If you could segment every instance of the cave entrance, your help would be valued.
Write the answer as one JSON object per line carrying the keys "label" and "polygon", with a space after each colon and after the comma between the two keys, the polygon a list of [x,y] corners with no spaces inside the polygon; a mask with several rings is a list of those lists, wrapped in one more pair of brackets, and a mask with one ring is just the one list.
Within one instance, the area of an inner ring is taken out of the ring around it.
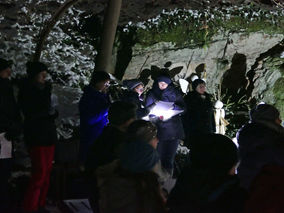
{"label": "cave entrance", "polygon": [[221,91],[223,95],[224,96],[228,98],[230,97],[234,102],[238,100],[243,97],[246,93],[247,80],[246,75],[247,68],[246,59],[246,55],[237,53],[233,56],[231,68],[224,73],[221,85],[222,91]]}

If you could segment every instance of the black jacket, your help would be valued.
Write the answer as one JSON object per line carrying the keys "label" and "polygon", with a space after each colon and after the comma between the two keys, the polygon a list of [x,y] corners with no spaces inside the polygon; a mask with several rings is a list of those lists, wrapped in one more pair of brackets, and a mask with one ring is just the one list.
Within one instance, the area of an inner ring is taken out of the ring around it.
{"label": "black jacket", "polygon": [[7,137],[9,137],[6,139],[12,139],[18,136],[21,132],[21,118],[19,110],[15,100],[13,87],[9,80],[0,78],[0,133],[5,132]]}
{"label": "black jacket", "polygon": [[[152,89],[151,89],[147,95],[146,102],[146,107],[148,107],[154,104],[158,101],[173,102],[174,102],[174,109],[177,110],[185,110],[185,106],[183,98],[179,90],[174,87],[173,85],[169,85],[164,91],[160,90],[157,82],[155,82]],[[158,130],[158,136],[159,140],[170,140],[183,139],[184,137],[184,131],[183,126],[180,115],[177,115],[165,121],[158,120],[156,123]]]}
{"label": "black jacket", "polygon": [[186,108],[187,106],[187,111],[185,117],[185,124],[187,131],[188,135],[203,134],[214,133],[216,130],[216,126],[214,116],[213,106],[211,100],[211,98],[209,94],[205,93],[205,99],[202,98],[200,94],[195,91],[188,93],[185,98]]}
{"label": "black jacket", "polygon": [[51,105],[51,91],[52,89],[50,84],[46,83],[46,84],[42,89],[29,80],[25,80],[20,87],[18,100],[22,111],[24,115],[24,134],[25,140],[28,146],[49,146],[54,144],[57,140],[57,135],[55,123],[54,121],[58,114],[56,112],[54,115]]}
{"label": "black jacket", "polygon": [[137,106],[137,110],[136,113],[137,119],[140,119],[148,115],[149,111],[146,107],[145,109],[145,104],[143,100],[140,99],[138,93],[137,93],[133,91],[126,91],[122,98],[122,101],[129,102],[135,104]]}
{"label": "black jacket", "polygon": [[243,210],[245,201],[247,196],[246,191],[239,186],[239,181],[237,176],[231,176],[224,174],[219,174],[215,171],[206,171],[198,168],[194,169],[188,166],[183,169],[181,174],[178,178],[175,186],[171,192],[168,200],[168,204],[171,213],[185,213],[189,212],[200,213],[241,213]]}
{"label": "black jacket", "polygon": [[93,173],[98,167],[103,166],[119,158],[120,150],[126,138],[126,133],[121,131],[117,128],[110,125],[110,126],[105,127],[102,133],[92,145],[90,151],[89,151],[87,160],[85,166],[88,173]]}

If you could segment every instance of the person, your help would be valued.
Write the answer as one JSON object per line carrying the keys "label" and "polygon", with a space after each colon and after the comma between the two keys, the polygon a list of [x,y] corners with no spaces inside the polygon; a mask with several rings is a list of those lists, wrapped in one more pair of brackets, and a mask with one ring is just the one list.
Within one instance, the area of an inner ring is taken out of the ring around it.
{"label": "person", "polygon": [[14,94],[14,90],[11,82],[9,79],[11,75],[12,70],[10,69],[12,64],[8,61],[4,59],[0,58],[0,136],[0,169],[1,173],[0,178],[0,212],[6,212],[7,210],[10,196],[9,195],[9,186],[8,181],[11,176],[12,164],[12,143],[21,133],[21,118],[18,106],[17,105]]}
{"label": "person", "polygon": [[119,158],[119,153],[123,143],[124,144],[127,137],[127,129],[130,124],[136,119],[136,106],[132,103],[125,102],[121,101],[118,101],[111,104],[108,115],[109,123],[104,129],[102,133],[94,143],[91,147],[90,151],[89,151],[87,160],[85,166],[86,170],[89,174],[94,173],[97,168],[101,166],[105,165]]}
{"label": "person", "polygon": [[[159,143],[157,149],[160,155],[162,166],[169,172],[167,173],[173,174],[174,162],[175,157],[177,148],[179,143],[179,140],[184,138],[184,132],[182,122],[179,114],[172,117],[167,120],[163,120],[163,118],[158,118],[156,124],[158,131],[158,135]],[[171,84],[172,82],[170,78],[165,75],[160,75],[155,81],[152,88],[147,95],[146,100],[146,107],[152,107],[156,102],[160,101],[169,102],[173,102],[173,110],[185,110],[185,105],[181,93]]]}
{"label": "person", "polygon": [[140,80],[136,79],[132,79],[130,80],[124,80],[123,83],[128,89],[128,91],[123,95],[122,100],[127,102],[131,102],[135,104],[137,107],[137,119],[140,119],[148,115],[149,113],[149,111],[145,106],[143,94],[144,90],[144,86],[142,82]]}
{"label": "person", "polygon": [[40,62],[27,62],[27,74],[28,78],[24,80],[20,88],[18,96],[18,101],[24,116],[24,139],[27,145],[30,155],[32,167],[32,171],[30,181],[25,196],[24,195],[23,208],[24,212],[30,212],[45,211],[46,198],[49,186],[50,176],[52,168],[52,163],[54,156],[55,143],[57,142],[57,136],[55,120],[58,115],[57,111],[52,107],[51,98],[52,87],[50,83],[46,82],[46,80],[48,69],[46,65]]}
{"label": "person", "polygon": [[79,103],[80,119],[80,144],[79,159],[81,163],[85,163],[88,153],[89,148],[94,142],[101,134],[104,128],[108,122],[107,115],[108,117],[108,109],[110,105],[110,100],[107,92],[109,87],[110,79],[110,75],[103,71],[97,71],[93,73],[92,79],[89,85],[84,88],[84,92],[81,98]]}
{"label": "person", "polygon": [[191,149],[190,158],[188,165],[184,167],[180,175],[177,179],[176,184],[169,196],[168,205],[170,212],[175,213],[197,212],[200,213],[241,213],[244,207],[244,203],[247,197],[245,190],[240,187],[238,178],[235,172],[239,159],[238,154],[238,150],[234,142],[225,136],[218,134],[204,134],[197,138]]}
{"label": "person", "polygon": [[187,130],[186,141],[186,145],[190,147],[191,143],[196,140],[194,138],[199,136],[203,134],[214,133],[216,129],[213,106],[210,95],[206,91],[206,82],[201,79],[197,79],[192,82],[192,87],[193,91],[188,93],[185,97],[185,102],[187,110],[185,116],[185,127]]}
{"label": "person", "polygon": [[166,201],[163,195],[158,179],[158,175],[153,170],[153,169],[159,160],[159,156],[156,150],[150,145],[142,141],[133,141],[126,144],[121,151],[120,159],[104,167],[99,168],[97,172],[98,184],[100,192],[100,200],[99,204],[101,213],[164,213],[167,211],[165,205]]}
{"label": "person", "polygon": [[240,155],[242,160],[238,169],[238,173],[241,185],[249,191],[249,197],[246,204],[245,213],[257,213],[283,212],[284,193],[283,177],[284,179],[284,147],[283,143],[284,139],[284,129],[281,125],[280,113],[274,106],[267,104],[258,104],[250,113],[250,122],[242,127],[237,134],[240,151]]}

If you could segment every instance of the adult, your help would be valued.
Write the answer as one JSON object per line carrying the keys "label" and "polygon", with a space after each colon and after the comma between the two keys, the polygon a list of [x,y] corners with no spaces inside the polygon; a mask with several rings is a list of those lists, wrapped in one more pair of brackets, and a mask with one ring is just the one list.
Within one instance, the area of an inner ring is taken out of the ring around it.
{"label": "adult", "polygon": [[0,211],[6,212],[5,208],[9,202],[8,189],[8,181],[11,175],[12,165],[12,142],[21,132],[21,118],[19,110],[15,100],[13,87],[11,82],[9,79],[11,75],[11,63],[4,59],[0,58],[0,152],[0,169],[1,173],[0,178]]}
{"label": "adult", "polygon": [[186,143],[189,147],[191,143],[196,140],[194,138],[200,136],[198,135],[213,133],[216,131],[214,113],[213,105],[212,104],[211,97],[206,91],[206,82],[201,79],[197,79],[193,81],[192,86],[193,91],[189,92],[185,97],[185,101],[187,110],[185,117],[185,127],[187,131],[186,139]]}
{"label": "adult", "polygon": [[[177,115],[172,117],[167,120],[163,120],[163,118],[158,118],[155,124],[156,124],[158,130],[158,134],[159,143],[157,149],[160,155],[162,166],[171,174],[173,173],[174,163],[176,152],[179,142],[179,140],[184,138],[184,132],[182,123],[180,115]],[[173,102],[173,110],[184,110],[185,106],[182,95],[181,95],[180,91],[175,88],[172,84],[171,80],[167,75],[162,75],[157,78],[154,83],[152,88],[147,95],[146,102],[146,107],[152,106],[159,101],[169,102]]]}
{"label": "adult", "polygon": [[165,201],[158,179],[158,175],[153,170],[159,160],[159,156],[156,150],[150,144],[140,141],[133,141],[126,144],[122,150],[120,160],[106,166],[99,169],[97,174],[98,178],[98,184],[100,191],[100,212],[109,213],[131,213],[135,212],[140,213],[162,213],[166,212]]}
{"label": "adult", "polygon": [[127,129],[130,124],[136,119],[136,107],[134,104],[120,101],[118,101],[111,104],[108,115],[109,123],[104,129],[102,133],[94,143],[91,148],[88,154],[88,158],[86,162],[86,169],[89,173],[93,173],[98,167],[105,165],[119,158],[120,150],[125,141],[127,137]]}
{"label": "adult", "polygon": [[52,107],[51,100],[51,94],[52,88],[50,83],[46,82],[46,78],[48,70],[47,66],[40,62],[27,62],[27,73],[28,77],[21,86],[19,92],[18,100],[24,116],[24,138],[30,153],[30,155],[32,166],[32,172],[29,185],[24,198],[23,206],[24,212],[35,212],[44,209],[48,190],[49,187],[50,175],[52,168],[52,163],[54,156],[55,143],[57,142],[57,137],[56,128],[54,120],[58,115],[57,111]]}
{"label": "adult", "polygon": [[240,151],[241,161],[238,173],[241,185],[247,189],[249,193],[249,198],[246,205],[245,213],[259,213],[282,212],[284,211],[283,205],[284,199],[284,186],[283,182],[284,174],[284,129],[281,125],[280,113],[274,106],[267,104],[260,104],[250,112],[250,122],[242,127],[239,131],[237,135]]}
{"label": "adult", "polygon": [[242,127],[237,134],[237,138],[239,146],[240,151],[241,161],[240,165],[238,169],[238,174],[241,181],[241,185],[247,189],[249,189],[251,183],[256,176],[264,166],[269,165],[273,165],[284,166],[284,148],[283,144],[284,140],[284,129],[281,125],[280,114],[278,110],[274,106],[267,104],[261,104],[251,111],[250,116],[250,122]]}
{"label": "adult", "polygon": [[218,134],[209,134],[207,135],[201,135],[193,145],[190,154],[190,162],[183,170],[177,180],[175,187],[171,192],[168,201],[168,205],[171,213],[184,213],[188,212],[209,213],[241,213],[243,209],[246,196],[245,190],[240,187],[238,178],[235,173],[236,167],[239,160],[238,157],[238,151],[234,142],[225,136]]}
{"label": "adult", "polygon": [[80,145],[79,158],[82,163],[84,163],[87,157],[89,148],[94,142],[101,134],[104,128],[108,122],[107,115],[108,117],[108,109],[110,105],[110,100],[107,92],[109,87],[110,79],[110,75],[103,71],[98,71],[93,73],[92,79],[89,85],[84,88],[84,92],[81,98],[79,103],[80,119]]}
{"label": "adult", "polygon": [[140,80],[136,79],[133,79],[129,80],[124,80],[123,83],[127,88],[128,89],[126,93],[123,95],[122,100],[128,102],[134,103],[137,107],[137,118],[140,119],[148,115],[149,111],[146,107],[145,109],[144,96],[143,94],[144,90],[144,86],[143,84]]}

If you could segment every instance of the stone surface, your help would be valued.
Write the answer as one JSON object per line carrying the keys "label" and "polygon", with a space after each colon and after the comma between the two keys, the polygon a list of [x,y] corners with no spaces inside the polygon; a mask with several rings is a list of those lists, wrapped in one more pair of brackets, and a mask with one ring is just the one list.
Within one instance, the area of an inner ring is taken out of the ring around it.
{"label": "stone surface", "polygon": [[[161,67],[167,62],[172,62],[171,68],[179,66],[183,66],[183,68],[176,78],[182,77],[185,78],[189,77],[192,73],[196,72],[196,68],[201,64],[205,64],[206,75],[204,72],[202,77],[205,78],[207,82],[209,91],[214,92],[217,85],[221,83],[222,77],[226,70],[230,68],[232,59],[236,53],[245,55],[246,57],[247,70],[250,70],[252,66],[260,55],[279,43],[284,37],[284,35],[275,35],[271,36],[261,33],[244,34],[240,33],[236,33],[226,37],[220,35],[215,37],[212,43],[206,48],[197,48],[193,49],[189,48],[176,48],[172,43],[159,43],[151,47],[145,48],[136,45],[133,50],[133,57],[124,75],[124,79],[135,78],[138,76],[141,69],[150,69],[153,65]],[[189,60],[191,62],[188,66]]]}

